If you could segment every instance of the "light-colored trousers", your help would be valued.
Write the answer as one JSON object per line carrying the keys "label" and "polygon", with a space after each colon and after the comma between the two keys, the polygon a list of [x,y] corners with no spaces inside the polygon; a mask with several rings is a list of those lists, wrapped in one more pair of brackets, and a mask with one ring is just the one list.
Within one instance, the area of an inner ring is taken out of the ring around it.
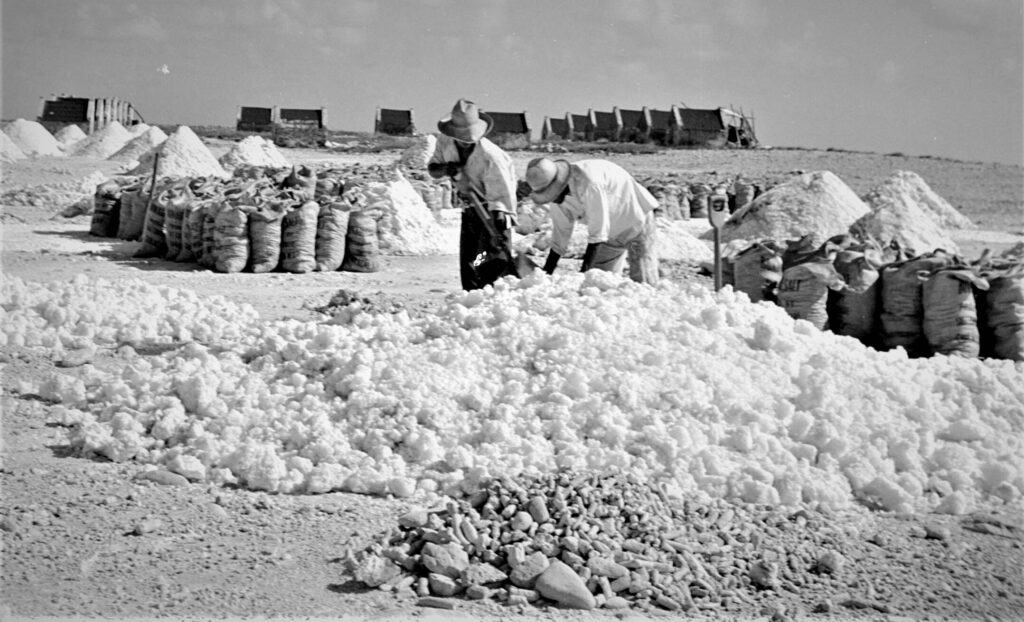
{"label": "light-colored trousers", "polygon": [[622,271],[624,262],[628,262],[630,278],[637,282],[655,285],[658,281],[658,260],[656,251],[657,225],[655,214],[652,210],[647,216],[643,225],[638,233],[630,239],[599,243],[589,268],[609,271],[617,274]]}

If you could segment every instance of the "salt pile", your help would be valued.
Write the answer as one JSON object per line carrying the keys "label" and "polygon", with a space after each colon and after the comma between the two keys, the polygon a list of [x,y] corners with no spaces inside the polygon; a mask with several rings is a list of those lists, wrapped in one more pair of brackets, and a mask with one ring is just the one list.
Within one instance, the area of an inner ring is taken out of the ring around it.
{"label": "salt pile", "polygon": [[426,169],[429,162],[436,148],[437,138],[432,134],[425,134],[415,138],[417,143],[405,149],[399,157],[398,164],[407,168],[417,170]]}
{"label": "salt pile", "polygon": [[132,162],[136,163],[143,156],[163,143],[167,139],[167,135],[157,126],[150,126],[142,133],[129,140],[123,147],[108,157],[107,160],[126,162]]}
{"label": "salt pile", "polygon": [[868,206],[841,180],[830,171],[818,171],[801,175],[772,188],[732,214],[721,229],[721,238],[723,242],[739,239],[757,240],[762,239],[772,239],[781,242],[810,234],[814,243],[819,245],[832,236],[846,233],[851,224],[869,211]]}
{"label": "salt pile", "polygon": [[69,151],[69,155],[80,157],[100,159],[106,159],[118,151],[127,143],[133,139],[133,135],[118,121],[112,121],[105,126],[77,144]]}
{"label": "salt pile", "polygon": [[274,143],[255,134],[240,141],[219,159],[220,164],[226,169],[233,169],[239,166],[263,166],[275,168],[289,168],[293,165],[283,156]]}
{"label": "salt pile", "polygon": [[66,152],[70,150],[81,141],[86,139],[88,135],[76,124],[69,124],[58,131],[54,136],[62,149]]}
{"label": "salt pile", "polygon": [[955,253],[959,252],[958,246],[938,222],[915,201],[880,201],[874,209],[860,218],[851,225],[849,230],[851,234],[859,239],[874,239],[884,246],[894,241],[913,255],[917,255],[940,249]]}
{"label": "salt pile", "polygon": [[138,165],[128,172],[134,175],[152,175],[155,154],[160,153],[159,169],[158,174],[162,176],[187,177],[214,177],[227,178],[231,175],[226,172],[210,151],[188,126],[181,125],[162,144],[141,157]]}
{"label": "salt pile", "polygon": [[0,131],[0,161],[5,162],[10,162],[23,159],[27,157],[18,145],[8,137],[5,132]]}
{"label": "salt pile", "polygon": [[387,182],[370,182],[362,186],[356,191],[368,210],[377,211],[382,214],[378,222],[378,236],[381,252],[398,255],[412,254],[419,255],[434,255],[456,253],[457,246],[451,247],[451,238],[440,225],[423,200],[422,196],[403,175],[396,174],[395,179]]}
{"label": "salt pile", "polygon": [[713,252],[709,244],[699,239],[693,235],[687,221],[659,218],[657,222],[658,226],[657,240],[655,246],[656,254],[659,259],[685,261],[699,264],[713,261]]}
{"label": "salt pile", "polygon": [[873,210],[885,209],[894,212],[910,212],[913,206],[930,215],[940,227],[955,229],[976,229],[974,224],[945,200],[934,192],[920,176],[911,171],[896,171],[882,183],[865,194],[863,200]]}
{"label": "salt pile", "polygon": [[745,295],[664,281],[657,287],[643,286],[599,270],[590,273],[502,280],[492,289],[455,293],[434,314],[413,320],[404,313],[336,315],[336,324],[256,321],[251,309],[137,281],[110,282],[79,277],[70,282],[34,283],[3,277],[3,343],[57,352],[78,348],[179,341],[190,342],[156,357],[139,357],[113,374],[90,366],[19,389],[60,405],[51,410],[55,420],[71,427],[69,444],[84,455],[100,455],[115,461],[136,460],[200,481],[232,483],[251,489],[296,493],[341,490],[367,493],[472,490],[489,476],[534,476],[562,469],[626,474],[665,485],[673,494],[789,506],[803,504],[837,509],[863,502],[898,511],[970,512],[979,502],[1019,500],[1024,486],[1024,390],[1019,363],[945,356],[910,360],[902,350],[879,352],[792,319],[776,305],[752,305]]}
{"label": "salt pile", "polygon": [[137,123],[127,127],[128,131],[134,136],[138,137],[150,129],[150,127],[158,127],[156,126],[151,126],[145,123]]}
{"label": "salt pile", "polygon": [[57,140],[38,122],[20,119],[2,125],[3,131],[21,150],[28,157],[40,156],[59,156],[64,155]]}

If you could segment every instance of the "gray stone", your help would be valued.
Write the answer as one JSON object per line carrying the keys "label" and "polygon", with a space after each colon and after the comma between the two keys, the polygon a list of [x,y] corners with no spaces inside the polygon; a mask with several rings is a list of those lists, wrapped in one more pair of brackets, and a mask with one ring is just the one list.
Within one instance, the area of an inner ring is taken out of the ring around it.
{"label": "gray stone", "polygon": [[593,595],[588,591],[584,582],[570,567],[558,560],[554,560],[550,564],[536,580],[536,589],[541,595],[562,605],[572,608],[588,610],[596,608],[596,601]]}
{"label": "gray stone", "polygon": [[418,528],[425,527],[428,522],[429,514],[424,508],[412,508],[398,519],[399,525],[406,528]]}
{"label": "gray stone", "polygon": [[550,563],[547,557],[543,553],[535,552],[527,556],[523,562],[513,567],[510,577],[511,581],[515,586],[528,589],[533,588],[538,576],[548,568]]}
{"label": "gray stone", "polygon": [[533,519],[530,513],[523,511],[518,511],[512,518],[510,522],[510,526],[513,530],[525,532],[533,525]]}
{"label": "gray stone", "polygon": [[189,480],[183,476],[166,470],[158,469],[156,470],[145,471],[136,475],[136,479],[151,481],[158,484],[164,485],[189,486]]}
{"label": "gray stone", "polygon": [[370,555],[363,560],[356,568],[354,574],[355,579],[362,582],[370,587],[377,587],[398,579],[401,574],[401,569],[390,560],[377,555]]}
{"label": "gray stone", "polygon": [[835,575],[840,573],[844,567],[846,559],[843,555],[835,551],[830,550],[822,554],[817,560],[816,569],[820,572],[826,574]]}
{"label": "gray stone", "polygon": [[454,581],[451,577],[437,573],[432,573],[428,575],[429,588],[432,594],[439,596],[452,596],[460,592],[463,588]]}
{"label": "gray stone", "polygon": [[427,543],[423,548],[421,554],[421,561],[430,571],[453,578],[459,578],[461,574],[469,565],[468,553],[457,543],[452,542],[445,544]]}
{"label": "gray stone", "polygon": [[418,599],[416,605],[422,607],[426,607],[444,609],[454,609],[456,606],[456,602],[450,599],[432,596],[426,596]]}
{"label": "gray stone", "polygon": [[594,575],[606,577],[610,579],[617,579],[629,575],[629,570],[625,567],[611,559],[599,556],[595,556],[588,559],[587,566]]}
{"label": "gray stone", "polygon": [[490,564],[473,563],[461,572],[461,581],[466,585],[485,585],[491,583],[495,583],[504,581],[508,579],[508,575],[494,566]]}
{"label": "gray stone", "polygon": [[778,564],[773,562],[757,561],[751,564],[748,575],[753,585],[762,589],[775,589],[779,584],[778,573],[779,571]]}
{"label": "gray stone", "polygon": [[613,596],[615,597],[608,598],[604,606],[604,607],[608,609],[617,610],[629,608],[629,602],[625,598],[618,596]]}
{"label": "gray stone", "polygon": [[479,585],[474,584],[466,588],[466,597],[472,600],[483,600],[488,598],[492,595],[493,591],[492,589]]}
{"label": "gray stone", "polygon": [[549,520],[550,515],[543,497],[539,495],[531,497],[527,505],[527,509],[535,522],[538,523],[544,523]]}

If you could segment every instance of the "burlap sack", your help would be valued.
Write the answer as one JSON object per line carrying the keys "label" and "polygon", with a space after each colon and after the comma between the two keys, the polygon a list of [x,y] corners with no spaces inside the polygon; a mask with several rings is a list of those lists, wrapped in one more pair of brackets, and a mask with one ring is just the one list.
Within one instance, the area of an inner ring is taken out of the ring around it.
{"label": "burlap sack", "polygon": [[117,237],[120,221],[122,188],[118,183],[112,179],[97,185],[93,200],[93,213],[91,219],[89,233],[94,236],[105,237]]}
{"label": "burlap sack", "polygon": [[271,199],[264,202],[255,209],[249,216],[250,262],[252,273],[263,273],[275,270],[280,263],[282,236],[282,223],[285,213],[293,200],[289,198],[284,200]]}
{"label": "burlap sack", "polygon": [[320,208],[317,223],[315,258],[315,270],[320,271],[335,271],[339,269],[344,259],[347,232],[350,214],[348,206],[343,202],[323,203]]}
{"label": "burlap sack", "polygon": [[1024,262],[1016,262],[1000,260],[988,266],[982,274],[989,284],[989,289],[980,293],[979,310],[979,322],[983,356],[1024,362]]}
{"label": "burlap sack", "polygon": [[969,268],[963,266],[936,270],[922,284],[923,319],[922,329],[932,354],[953,355],[974,358],[980,354],[980,334],[978,328],[976,304],[976,291],[986,291],[989,287],[988,282]]}
{"label": "burlap sack", "polygon": [[884,266],[881,272],[881,306],[879,319],[882,330],[882,346],[887,349],[903,347],[911,357],[928,356],[929,350],[923,331],[922,323],[923,319],[922,280],[938,269],[948,266],[956,260],[955,256],[942,250],[937,250],[905,261]]}
{"label": "burlap sack", "polygon": [[375,272],[380,270],[379,249],[379,243],[377,229],[377,223],[372,213],[366,210],[358,210],[350,213],[346,236],[345,256],[341,267],[342,271],[361,272]]}
{"label": "burlap sack", "polygon": [[841,276],[830,262],[804,262],[783,271],[777,294],[779,304],[793,319],[802,319],[810,322],[821,331],[828,327],[827,299],[829,291],[843,288],[845,284]]}
{"label": "burlap sack", "polygon": [[878,335],[876,328],[877,324],[879,289],[879,267],[864,251],[847,250],[837,254],[833,264],[845,284],[843,288],[829,290],[827,308],[830,329],[833,333],[856,338],[866,345],[875,347]]}
{"label": "burlap sack", "polygon": [[191,188],[188,184],[183,184],[171,188],[167,192],[168,198],[165,205],[164,230],[167,250],[164,258],[171,261],[177,261],[178,256],[182,253],[184,237],[184,225],[186,214],[194,198]]}
{"label": "burlap sack", "polygon": [[305,273],[315,270],[316,264],[315,248],[316,244],[317,222],[319,211],[319,205],[311,199],[293,205],[285,211],[282,222],[281,268],[286,271],[296,273]]}
{"label": "burlap sack", "polygon": [[214,269],[219,272],[230,273],[240,272],[245,269],[249,258],[248,213],[251,209],[244,206],[236,205],[227,202],[222,204],[214,219]]}

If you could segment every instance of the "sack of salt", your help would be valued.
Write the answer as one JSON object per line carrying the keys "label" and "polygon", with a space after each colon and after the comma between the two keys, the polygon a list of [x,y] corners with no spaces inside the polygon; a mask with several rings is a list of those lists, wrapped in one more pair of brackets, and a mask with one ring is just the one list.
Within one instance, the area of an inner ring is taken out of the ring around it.
{"label": "sack of salt", "polygon": [[965,265],[936,270],[924,280],[922,287],[923,319],[922,328],[932,354],[953,355],[974,358],[980,354],[980,339],[975,292],[988,290],[989,283]]}
{"label": "sack of salt", "polygon": [[300,202],[292,205],[284,214],[282,222],[281,268],[289,272],[298,273],[304,273],[314,271],[316,266],[315,250],[319,205],[311,199],[307,200],[301,200],[303,195],[296,195]]}

